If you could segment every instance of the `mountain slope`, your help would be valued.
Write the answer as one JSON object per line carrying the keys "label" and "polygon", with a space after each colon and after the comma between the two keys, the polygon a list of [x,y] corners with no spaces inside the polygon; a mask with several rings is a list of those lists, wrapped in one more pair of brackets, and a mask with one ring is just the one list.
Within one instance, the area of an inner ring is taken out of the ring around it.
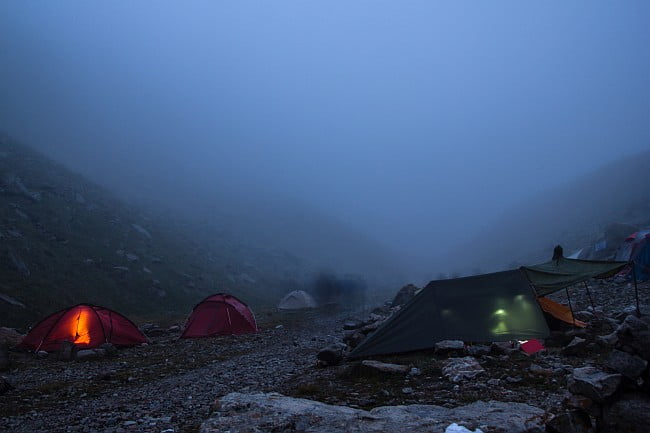
{"label": "mountain slope", "polygon": [[[26,326],[57,309],[80,302],[97,303],[137,317],[183,316],[203,297],[216,291],[226,291],[240,297],[255,307],[273,306],[286,290],[306,285],[322,267],[330,266],[337,271],[372,270],[372,264],[336,268],[343,263],[326,259],[336,256],[335,249],[369,241],[355,238],[353,233],[315,213],[307,217],[304,210],[294,214],[295,221],[274,211],[264,216],[237,216],[240,225],[205,216],[192,219],[126,204],[102,188],[7,137],[0,137],[0,314],[2,326]],[[278,243],[282,237],[300,237],[290,228],[306,218],[312,219],[314,228],[332,233],[330,244],[317,245],[320,236]],[[267,219],[263,230],[254,230],[261,217]],[[320,257],[309,256],[316,249],[323,251]],[[311,252],[298,246],[311,243]]]}
{"label": "mountain slope", "polygon": [[638,227],[650,225],[650,150],[609,164],[587,175],[550,190],[542,194],[537,194],[505,212],[501,220],[484,228],[479,236],[471,242],[461,246],[440,262],[440,269],[450,269],[459,270],[463,273],[471,273],[479,270],[483,272],[549,260],[555,244],[561,244],[566,254],[592,243],[602,237],[606,226],[612,223],[623,223]]}

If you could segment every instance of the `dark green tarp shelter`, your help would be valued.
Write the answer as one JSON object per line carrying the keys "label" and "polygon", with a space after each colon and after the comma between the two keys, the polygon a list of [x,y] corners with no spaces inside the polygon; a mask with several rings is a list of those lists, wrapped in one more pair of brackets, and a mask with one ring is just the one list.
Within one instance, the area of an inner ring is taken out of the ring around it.
{"label": "dark green tarp shelter", "polygon": [[483,342],[521,340],[547,337],[549,331],[541,309],[536,301],[528,281],[520,270],[507,271],[456,279],[432,281],[398,312],[389,319],[354,350],[350,356],[354,358],[384,354],[405,352],[432,348],[437,341],[453,339],[471,342]]}
{"label": "dark green tarp shelter", "polygon": [[572,285],[593,278],[605,278],[613,276],[629,263],[625,262],[598,261],[561,258],[558,260],[553,260],[542,264],[531,266],[525,266],[521,268],[526,274],[530,282],[534,286],[538,296],[545,296]]}

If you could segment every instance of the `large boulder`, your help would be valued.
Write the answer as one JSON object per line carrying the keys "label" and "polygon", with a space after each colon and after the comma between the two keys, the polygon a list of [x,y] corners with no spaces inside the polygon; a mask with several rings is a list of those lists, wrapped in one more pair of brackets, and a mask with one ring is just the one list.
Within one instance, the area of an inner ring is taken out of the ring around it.
{"label": "large boulder", "polygon": [[330,405],[310,400],[287,397],[276,393],[257,393],[253,394],[231,393],[221,398],[217,403],[218,411],[200,426],[200,433],[214,433],[228,431],[232,433],[257,432],[295,432],[328,433],[332,432],[369,433],[406,431],[416,433],[442,432],[454,422],[473,431],[480,426],[483,431],[494,433],[543,433],[546,413],[538,408],[521,403],[492,401],[486,402],[479,401],[465,406],[451,408],[429,405],[385,406],[366,411],[343,406]]}
{"label": "large boulder", "polygon": [[618,338],[618,342],[617,347],[624,351],[637,354],[645,360],[650,361],[650,330],[647,323],[634,315],[628,315],[620,326],[615,331]]}
{"label": "large boulder", "polygon": [[612,370],[623,375],[631,380],[636,381],[643,373],[647,366],[648,362],[636,356],[619,350],[613,350],[608,358],[605,365]]}
{"label": "large boulder", "polygon": [[459,382],[467,379],[471,379],[485,372],[482,366],[478,363],[476,359],[470,356],[460,358],[450,358],[442,369],[443,376],[447,377],[451,382]]}
{"label": "large boulder", "polygon": [[622,375],[618,374],[609,374],[591,366],[579,368],[574,369],[574,370],[568,381],[568,389],[573,393],[585,396],[597,402],[603,402],[615,394],[622,381]]}
{"label": "large boulder", "polygon": [[622,395],[620,399],[603,409],[603,416],[598,420],[599,432],[604,433],[618,433],[622,432],[631,433],[645,433],[650,431],[650,395],[639,393],[631,393]]}

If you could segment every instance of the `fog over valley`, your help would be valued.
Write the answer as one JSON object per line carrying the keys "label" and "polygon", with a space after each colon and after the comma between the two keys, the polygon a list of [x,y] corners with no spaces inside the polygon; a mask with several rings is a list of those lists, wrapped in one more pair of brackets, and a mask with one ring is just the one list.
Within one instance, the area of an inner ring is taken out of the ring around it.
{"label": "fog over valley", "polygon": [[[117,2],[94,4],[71,2],[43,4],[4,1],[0,7],[0,127],[8,136],[26,144],[134,204],[231,233],[250,244],[272,247],[348,272],[384,268],[389,262],[398,278],[423,284],[436,273],[497,268],[473,259],[472,263],[449,262],[448,256],[460,246],[474,243],[522,202],[586,176],[609,163],[648,150],[650,133],[650,64],[646,2],[555,5],[485,4],[358,2],[353,3],[297,2],[191,3]],[[556,219],[556,210],[547,209],[546,222]],[[531,249],[563,241],[559,236]],[[521,257],[503,257],[502,263],[520,261]]]}
{"label": "fog over valley", "polygon": [[650,0],[500,1],[182,0],[0,0],[0,432],[199,433],[248,432],[273,433],[394,432],[427,433],[638,433],[650,429]]}

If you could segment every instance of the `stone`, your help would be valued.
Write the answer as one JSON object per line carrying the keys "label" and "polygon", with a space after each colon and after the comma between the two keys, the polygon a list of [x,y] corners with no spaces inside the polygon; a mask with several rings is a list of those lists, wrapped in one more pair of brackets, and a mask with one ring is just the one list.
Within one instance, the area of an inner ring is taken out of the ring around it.
{"label": "stone", "polygon": [[472,356],[480,356],[490,354],[491,350],[490,346],[484,345],[480,345],[476,344],[478,345],[472,345],[467,348],[467,353]]}
{"label": "stone", "polygon": [[343,329],[346,330],[355,330],[361,327],[362,323],[360,321],[352,320],[347,320],[343,325]]}
{"label": "stone", "polygon": [[10,360],[8,347],[4,345],[0,345],[0,371],[8,371],[11,365],[11,360]]}
{"label": "stone", "polygon": [[337,365],[342,361],[343,357],[343,352],[347,346],[341,343],[336,343],[322,349],[317,355],[318,360],[320,365],[328,366]]}
{"label": "stone", "polygon": [[39,359],[44,359],[48,357],[49,356],[48,352],[41,350],[40,350],[36,352],[36,357]]}
{"label": "stone", "polygon": [[491,349],[491,353],[497,354],[501,354],[510,353],[513,348],[513,344],[509,342],[493,342],[490,347]]}
{"label": "stone", "polygon": [[141,226],[137,224],[131,224],[132,228],[137,232],[148,239],[151,239],[152,237],[150,233],[145,229]]}
{"label": "stone", "polygon": [[637,356],[618,350],[613,350],[610,354],[605,364],[610,369],[634,381],[635,381],[642,375],[648,364],[648,362]]}
{"label": "stone", "polygon": [[464,352],[465,348],[464,342],[459,340],[443,340],[435,343],[435,353],[438,354],[444,355],[448,354],[452,352]]}
{"label": "stone", "polygon": [[638,355],[646,361],[650,361],[650,330],[647,323],[633,315],[628,315],[620,326],[615,331],[619,340],[617,346],[617,347]]}
{"label": "stone", "polygon": [[564,404],[569,408],[577,409],[583,411],[590,413],[596,408],[593,401],[590,398],[575,394],[568,393],[568,396],[564,400]]}
{"label": "stone", "polygon": [[609,374],[591,366],[579,368],[574,369],[574,370],[568,381],[568,388],[572,393],[582,395],[592,399],[596,402],[601,403],[605,401],[615,394],[622,381],[622,375],[618,374]]}
{"label": "stone", "polygon": [[529,368],[529,370],[532,374],[546,376],[551,376],[555,374],[554,370],[551,368],[544,368],[537,364],[532,364]]}
{"label": "stone", "polygon": [[8,382],[6,378],[0,376],[0,395],[1,395],[13,389],[15,388]]}
{"label": "stone", "polygon": [[76,359],[80,361],[85,360],[90,360],[95,359],[102,358],[107,355],[105,349],[84,349],[78,351],[76,355]]}
{"label": "stone", "polygon": [[360,331],[364,334],[368,334],[378,329],[382,322],[383,321],[377,321],[366,325],[361,328]]}
{"label": "stone", "polygon": [[57,359],[64,361],[69,361],[73,359],[75,352],[76,347],[73,342],[68,341],[64,341],[61,345],[57,353]]}
{"label": "stone", "polygon": [[405,387],[401,389],[402,393],[407,395],[412,394],[413,394],[414,391],[413,388],[409,387]]}
{"label": "stone", "polygon": [[487,381],[487,385],[492,386],[498,386],[501,384],[501,380],[497,378],[492,378]]}
{"label": "stone", "polygon": [[397,374],[406,374],[411,369],[405,365],[386,363],[374,360],[364,360],[361,364],[363,367],[380,372],[384,373]]}
{"label": "stone", "polygon": [[110,343],[104,343],[98,347],[100,348],[98,349],[104,350],[107,357],[108,356],[113,356],[117,354],[118,352],[117,348],[112,344]]}
{"label": "stone", "polygon": [[572,410],[558,415],[553,418],[546,424],[547,433],[593,433],[590,417],[584,412],[576,410]]}
{"label": "stone", "polygon": [[11,348],[17,346],[21,342],[24,337],[24,335],[11,328],[0,327],[0,345],[5,345]]}
{"label": "stone", "polygon": [[561,351],[565,355],[572,356],[584,354],[584,352],[587,346],[587,342],[586,339],[581,338],[577,336]]}
{"label": "stone", "polygon": [[288,397],[275,393],[257,393],[253,394],[231,393],[219,399],[217,412],[202,424],[199,433],[236,432],[295,432],[326,433],[342,431],[353,433],[370,433],[406,431],[416,433],[443,432],[453,420],[472,430],[480,427],[484,431],[496,431],[514,433],[543,433],[547,415],[543,410],[522,403],[490,401],[486,402],[479,401],[468,405],[452,408],[430,405],[414,405],[378,407],[368,411],[342,406],[336,406],[310,400]]}
{"label": "stone", "polygon": [[413,298],[420,289],[412,284],[408,284],[400,289],[393,300],[391,304],[392,307],[401,306],[405,305],[409,301]]}
{"label": "stone", "polygon": [[125,256],[126,259],[130,262],[135,262],[139,260],[139,256],[135,255],[137,254],[130,253],[126,253]]}
{"label": "stone", "polygon": [[611,404],[603,407],[603,416],[598,419],[599,432],[604,433],[619,433],[623,432],[630,433],[644,433],[649,431],[650,425],[650,396],[642,393],[628,393],[622,395],[620,399]]}
{"label": "stone", "polygon": [[451,382],[459,382],[467,379],[471,379],[485,372],[482,366],[471,356],[460,358],[450,358],[442,369],[443,376],[447,377]]}
{"label": "stone", "polygon": [[346,344],[352,348],[354,348],[360,344],[366,337],[364,334],[358,331],[350,331],[350,332],[344,335],[343,340]]}
{"label": "stone", "polygon": [[615,331],[610,334],[602,336],[598,336],[596,340],[598,344],[600,344],[603,346],[608,346],[612,347],[616,345],[617,344],[619,340],[617,335]]}

